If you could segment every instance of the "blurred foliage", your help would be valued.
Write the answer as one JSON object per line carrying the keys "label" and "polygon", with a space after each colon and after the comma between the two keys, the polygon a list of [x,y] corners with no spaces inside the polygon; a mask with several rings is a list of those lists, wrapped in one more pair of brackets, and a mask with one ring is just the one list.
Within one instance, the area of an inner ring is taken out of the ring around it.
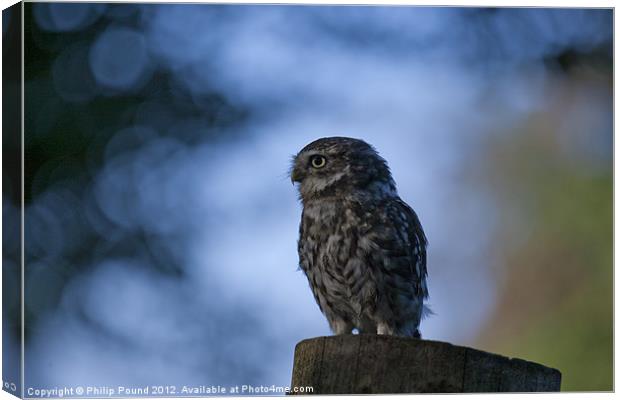
{"label": "blurred foliage", "polygon": [[[80,46],[93,41],[109,24],[120,23],[128,27],[138,27],[141,14],[125,5],[109,4],[92,25],[73,31],[49,31],[42,29],[35,19],[36,3],[26,3],[24,20],[25,36],[25,159],[24,196],[27,207],[51,189],[56,199],[56,209],[49,205],[30,209],[26,216],[26,244],[27,266],[26,272],[28,284],[38,290],[27,290],[26,319],[26,338],[35,329],[38,318],[44,312],[55,308],[66,283],[100,258],[115,257],[143,258],[161,273],[173,276],[182,273],[178,263],[159,242],[166,239],[155,237],[149,232],[116,230],[118,234],[113,238],[102,233],[87,216],[84,203],[90,194],[93,181],[106,161],[106,150],[113,137],[122,129],[134,125],[154,129],[159,137],[172,137],[189,145],[204,141],[218,140],[219,129],[242,122],[246,111],[230,106],[223,96],[214,91],[200,98],[192,96],[175,86],[172,75],[163,69],[155,71],[149,81],[124,92],[116,92],[97,86],[89,65],[89,53]],[[64,226],[65,252],[62,257],[50,258],[46,252],[31,250],[42,237],[35,236],[38,231],[48,229],[47,235],[52,234],[44,222]],[[201,135],[191,135],[160,122],[167,114],[169,120],[200,120],[202,129]],[[58,69],[57,64],[66,51],[73,57],[71,70]],[[146,143],[135,139],[133,146],[120,146],[117,155],[129,152]],[[54,264],[53,276],[46,272],[39,274],[37,266]],[[15,204],[19,204],[19,191],[5,192]],[[5,181],[19,186],[19,175],[8,176]],[[78,232],[80,240],[68,242],[72,232]],[[95,251],[105,242],[105,254]],[[5,152],[16,153],[17,149],[5,148]],[[69,7],[65,14],[70,17],[73,12]],[[81,92],[88,89],[92,95]]]}
{"label": "blurred foliage", "polygon": [[504,127],[497,127],[499,134],[490,136],[485,158],[480,161],[479,172],[490,185],[486,190],[491,190],[504,207],[498,221],[496,247],[491,250],[498,268],[494,271],[500,281],[496,311],[478,341],[480,346],[491,351],[539,362],[559,369],[563,373],[562,391],[611,391],[613,387],[613,196],[611,111],[589,126],[594,129],[586,130],[575,121],[575,108],[590,104],[612,104],[612,73],[609,67],[599,68],[573,68],[565,75],[553,80],[546,93],[546,107],[503,133]]}

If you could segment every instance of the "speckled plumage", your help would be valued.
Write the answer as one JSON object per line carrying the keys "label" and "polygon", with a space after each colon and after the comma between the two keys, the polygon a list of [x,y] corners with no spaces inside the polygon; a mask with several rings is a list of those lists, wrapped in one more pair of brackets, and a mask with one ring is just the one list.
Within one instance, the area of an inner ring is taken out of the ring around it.
{"label": "speckled plumage", "polygon": [[291,180],[299,183],[298,188],[303,207],[298,248],[300,267],[306,275],[315,298],[335,334],[350,333],[355,327],[362,333],[373,333],[415,337],[420,337],[419,326],[422,317],[427,311],[423,301],[429,297],[426,282],[426,238],[416,213],[399,197],[387,164],[370,145],[361,140],[342,137],[321,138],[307,145],[294,157]]}

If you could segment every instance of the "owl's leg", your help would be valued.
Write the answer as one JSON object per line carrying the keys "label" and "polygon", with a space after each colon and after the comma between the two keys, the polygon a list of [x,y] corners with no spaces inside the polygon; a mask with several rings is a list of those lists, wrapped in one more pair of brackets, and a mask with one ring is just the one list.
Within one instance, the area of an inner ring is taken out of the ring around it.
{"label": "owl's leg", "polygon": [[335,335],[351,334],[354,327],[352,323],[340,318],[336,317],[334,318],[330,318],[328,319],[331,329]]}
{"label": "owl's leg", "polygon": [[394,327],[389,324],[385,322],[379,322],[377,326],[377,334],[382,335],[394,335],[395,331]]}

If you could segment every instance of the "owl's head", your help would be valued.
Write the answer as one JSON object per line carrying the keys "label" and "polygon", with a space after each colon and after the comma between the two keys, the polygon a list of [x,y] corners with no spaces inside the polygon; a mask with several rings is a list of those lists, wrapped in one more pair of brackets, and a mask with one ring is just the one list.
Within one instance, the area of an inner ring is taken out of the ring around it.
{"label": "owl's head", "polygon": [[290,175],[293,183],[299,183],[299,191],[301,199],[305,202],[314,199],[329,197],[339,197],[372,195],[383,197],[396,195],[396,188],[389,169],[386,162],[371,145],[361,140],[345,137],[329,137],[319,139],[307,145],[294,157]]}

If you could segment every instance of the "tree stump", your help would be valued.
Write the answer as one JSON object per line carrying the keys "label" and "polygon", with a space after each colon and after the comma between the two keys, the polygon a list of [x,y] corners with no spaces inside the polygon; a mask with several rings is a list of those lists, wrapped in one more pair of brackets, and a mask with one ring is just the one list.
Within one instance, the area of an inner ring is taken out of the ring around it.
{"label": "tree stump", "polygon": [[312,387],[312,394],[373,394],[396,393],[443,393],[466,392],[543,392],[560,390],[561,371],[535,363],[515,358],[511,358],[444,342],[379,335],[340,335],[303,340],[296,345],[291,387]]}

